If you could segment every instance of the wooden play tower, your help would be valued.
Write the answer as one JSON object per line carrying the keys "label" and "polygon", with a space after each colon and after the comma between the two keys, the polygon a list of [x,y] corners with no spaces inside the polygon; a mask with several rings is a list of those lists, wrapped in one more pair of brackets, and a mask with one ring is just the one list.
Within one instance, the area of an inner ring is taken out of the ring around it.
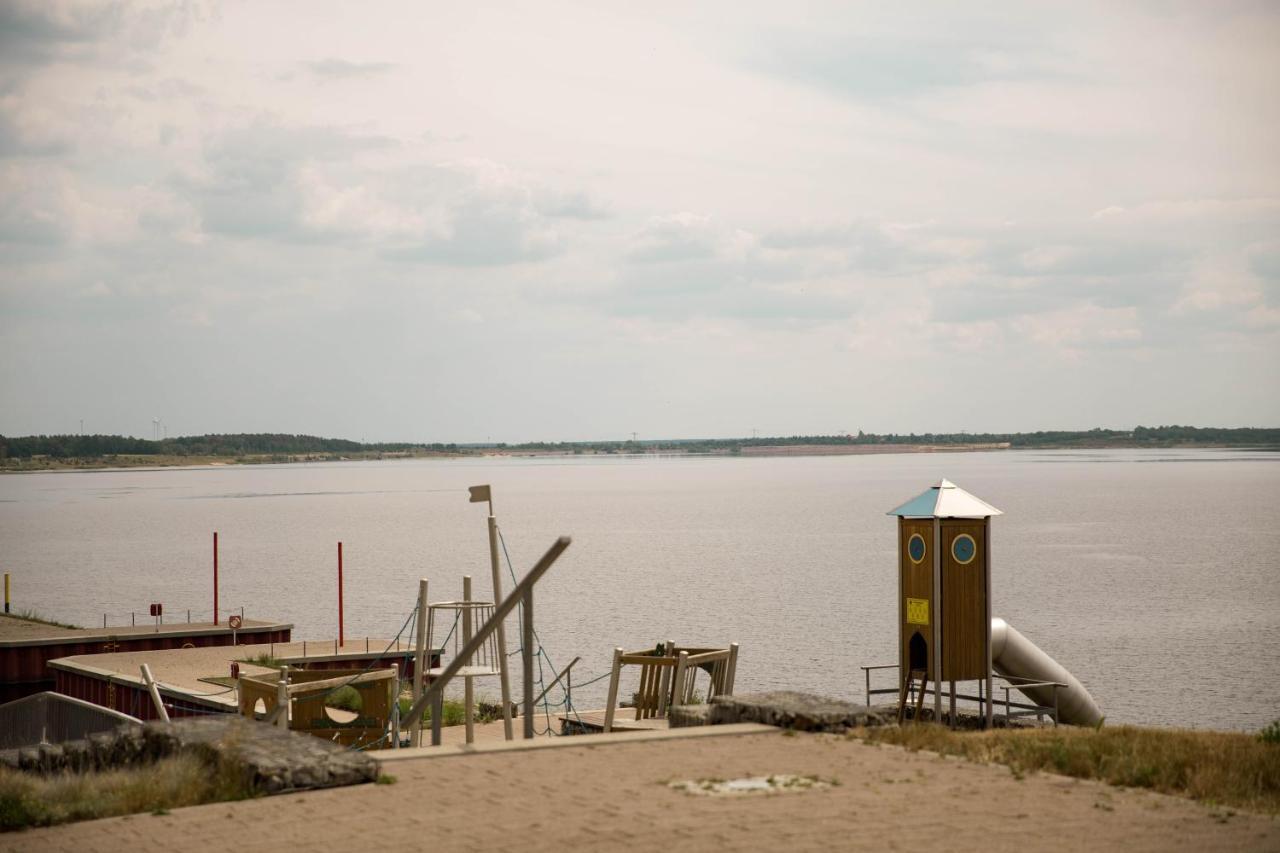
{"label": "wooden play tower", "polygon": [[943,478],[934,486],[888,513],[899,518],[899,675],[899,717],[903,718],[913,687],[916,694],[915,720],[920,718],[928,682],[933,684],[934,720],[942,720],[942,682],[949,684],[950,716],[955,721],[956,682],[978,681],[985,700],[986,725],[991,726],[992,657],[991,632],[990,518],[1003,513]]}

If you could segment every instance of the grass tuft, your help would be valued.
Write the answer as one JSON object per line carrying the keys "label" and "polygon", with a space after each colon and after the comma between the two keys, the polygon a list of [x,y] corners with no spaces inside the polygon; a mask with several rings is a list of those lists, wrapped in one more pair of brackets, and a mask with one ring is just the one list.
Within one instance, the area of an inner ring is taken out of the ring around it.
{"label": "grass tuft", "polygon": [[262,653],[253,657],[239,659],[240,662],[278,670],[282,667],[287,665],[285,661],[276,658],[266,653]]}
{"label": "grass tuft", "polygon": [[[461,700],[445,698],[443,705],[442,728],[465,724],[465,703]],[[501,704],[479,699],[475,702],[474,720],[477,725],[502,720]],[[408,712],[411,706],[411,700],[403,698],[399,701],[402,718],[402,725],[406,724]],[[431,708],[429,707],[423,712],[423,724],[429,724],[431,719]]]}
{"label": "grass tuft", "polygon": [[193,755],[178,755],[162,759],[151,765],[86,773],[65,773],[43,776],[0,767],[0,831],[139,813],[167,814],[170,809],[210,802],[244,799],[254,794],[246,780],[243,768],[237,761],[223,759],[213,768]]}
{"label": "grass tuft", "polygon": [[975,761],[1008,765],[1015,778],[1040,770],[1076,778],[1099,780],[1117,786],[1135,787],[1188,797],[1208,803],[1228,805],[1271,814],[1280,813],[1280,750],[1250,734],[1121,726],[1098,729],[1063,727],[1052,729],[1004,729],[982,732],[952,731],[939,725],[863,728],[850,734],[867,742],[897,744],[907,748],[962,756]]}
{"label": "grass tuft", "polygon": [[82,626],[52,619],[45,616],[33,609],[29,608],[20,608],[10,613],[0,615],[21,620],[57,627],[71,629],[80,629]]}

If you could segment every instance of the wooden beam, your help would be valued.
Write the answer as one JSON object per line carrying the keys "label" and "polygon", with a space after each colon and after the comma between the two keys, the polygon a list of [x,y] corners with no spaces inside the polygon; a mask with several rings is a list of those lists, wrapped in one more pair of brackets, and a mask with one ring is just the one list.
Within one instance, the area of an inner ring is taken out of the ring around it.
{"label": "wooden beam", "polygon": [[289,696],[319,692],[343,686],[395,678],[396,673],[395,669],[384,669],[359,674],[355,676],[342,676],[310,682],[294,682],[288,685],[287,692]]}

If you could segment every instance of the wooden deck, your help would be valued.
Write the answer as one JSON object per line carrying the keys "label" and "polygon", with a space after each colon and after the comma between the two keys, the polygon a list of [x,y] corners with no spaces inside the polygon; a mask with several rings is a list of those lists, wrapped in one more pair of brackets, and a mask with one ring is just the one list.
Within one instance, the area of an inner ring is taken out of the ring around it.
{"label": "wooden deck", "polygon": [[[636,720],[634,708],[618,708],[614,716],[613,732],[668,730],[670,722],[665,718]],[[573,726],[580,726],[587,733],[600,733],[604,730],[605,709],[556,715],[562,725],[567,723]]]}

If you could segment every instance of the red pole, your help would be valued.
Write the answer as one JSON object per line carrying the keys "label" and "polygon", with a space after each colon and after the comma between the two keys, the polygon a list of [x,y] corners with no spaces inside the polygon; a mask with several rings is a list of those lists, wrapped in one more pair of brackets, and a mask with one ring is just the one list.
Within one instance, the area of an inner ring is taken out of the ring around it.
{"label": "red pole", "polygon": [[218,534],[215,530],[213,533],[213,624],[217,625],[219,621],[218,610]]}
{"label": "red pole", "polygon": [[338,541],[338,638],[340,647],[344,645],[343,604],[343,557],[342,542]]}

